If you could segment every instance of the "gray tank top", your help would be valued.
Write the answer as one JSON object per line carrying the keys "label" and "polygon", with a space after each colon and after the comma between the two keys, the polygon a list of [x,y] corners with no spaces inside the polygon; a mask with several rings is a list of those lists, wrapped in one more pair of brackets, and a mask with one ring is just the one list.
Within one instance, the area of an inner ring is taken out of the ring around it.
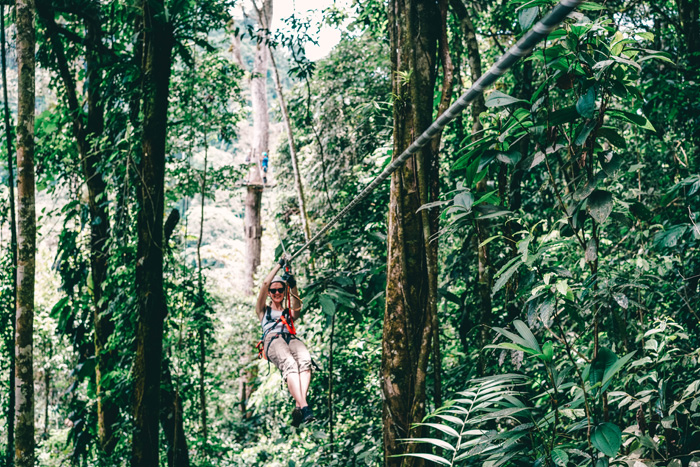
{"label": "gray tank top", "polygon": [[267,306],[261,323],[263,335],[267,335],[269,333],[289,333],[284,323],[280,319],[283,313],[283,310],[272,310],[271,307]]}

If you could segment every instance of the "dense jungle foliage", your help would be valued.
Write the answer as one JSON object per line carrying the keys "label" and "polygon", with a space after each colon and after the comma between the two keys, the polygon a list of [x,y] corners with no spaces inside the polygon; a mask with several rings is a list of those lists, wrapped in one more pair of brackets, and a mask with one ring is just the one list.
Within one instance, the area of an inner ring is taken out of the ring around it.
{"label": "dense jungle foliage", "polygon": [[[317,421],[291,427],[293,402],[277,368],[256,356],[260,330],[243,265],[251,256],[250,193],[259,193],[256,289],[279,258],[306,244],[305,223],[316,233],[367,186],[430,121],[434,120],[558,2],[551,0],[356,0],[319,3],[315,17],[297,13],[272,25],[273,0],[105,0],[20,0],[2,11],[5,125],[3,133],[0,203],[0,460],[6,466],[147,466],[300,466],[700,466],[700,2],[694,0],[584,2],[465,112],[448,125],[429,155],[416,155],[388,181],[383,182],[293,263],[304,310],[297,328],[317,364],[308,396]],[[21,128],[23,22],[17,20],[26,5],[34,12],[36,71],[35,124],[36,239],[33,309],[33,367],[23,367],[17,288],[26,270],[15,258],[27,237],[14,235],[27,200],[16,194],[29,172],[17,169],[24,152]],[[340,40],[325,57],[312,62],[307,54],[323,27],[341,30]],[[262,157],[259,115],[268,121],[270,169],[264,184],[255,181]],[[415,220],[431,239],[403,242]],[[33,375],[32,413],[26,412],[26,374]],[[406,414],[399,414],[392,397],[399,393],[408,402]],[[408,311],[399,320],[391,309],[398,299]],[[431,250],[436,255],[437,277],[430,276]]]}

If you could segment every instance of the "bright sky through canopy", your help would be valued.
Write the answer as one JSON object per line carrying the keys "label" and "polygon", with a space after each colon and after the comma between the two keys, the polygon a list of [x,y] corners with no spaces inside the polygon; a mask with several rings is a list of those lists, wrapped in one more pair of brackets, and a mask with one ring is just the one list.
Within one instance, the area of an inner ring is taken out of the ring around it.
{"label": "bright sky through canopy", "polygon": [[[283,20],[295,14],[302,18],[310,18],[312,22],[319,23],[322,19],[322,11],[325,9],[334,5],[339,8],[346,11],[351,11],[349,0],[279,0],[274,2],[272,29],[275,30],[284,26]],[[340,31],[336,28],[325,25],[318,31],[310,31],[310,33],[317,41],[319,45],[308,44],[306,48],[307,57],[311,60],[315,61],[326,56],[330,51],[340,40],[341,35]]]}

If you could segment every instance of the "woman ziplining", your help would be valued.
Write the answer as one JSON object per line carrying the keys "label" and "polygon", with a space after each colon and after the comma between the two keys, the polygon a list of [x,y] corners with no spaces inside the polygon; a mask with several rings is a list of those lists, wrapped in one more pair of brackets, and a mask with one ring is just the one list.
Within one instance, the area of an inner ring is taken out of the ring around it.
{"label": "woman ziplining", "polygon": [[[264,280],[258,295],[256,306],[256,313],[262,327],[262,338],[258,345],[262,357],[275,365],[280,371],[295,402],[295,407],[292,412],[292,426],[297,427],[302,423],[308,423],[315,419],[306,399],[311,379],[312,361],[310,354],[303,342],[296,337],[294,320],[299,318],[302,305],[296,283],[290,267],[283,258],[270,272]],[[285,271],[283,276],[276,275],[283,266]],[[267,296],[272,301],[268,306]],[[288,301],[285,307],[285,297]]]}
{"label": "woman ziplining", "polygon": [[[527,56],[541,40],[545,39],[583,0],[562,0],[552,10],[529,30],[463,94],[426,129],[398,156],[338,213],[333,217],[295,252],[287,260],[292,261],[313,244],[334,225],[409,159],[441,132],[447,124],[455,118],[523,56]],[[292,316],[298,316],[302,305],[296,294],[297,311],[290,306],[290,326],[284,321],[283,294],[287,285],[285,279],[274,276],[285,263],[283,259],[267,277],[259,294],[256,311],[263,325],[263,336],[261,353],[274,350],[269,346],[276,347],[273,341],[281,341],[268,333],[266,327],[279,329],[277,336],[286,334],[282,326],[286,326],[288,337],[281,340],[286,343],[286,350],[292,360],[274,361],[271,354],[270,359],[282,372],[297,406],[293,413],[293,424],[314,419],[306,401],[306,394],[310,380],[312,363],[310,357],[302,363],[301,356],[295,356],[289,344],[295,340]],[[265,308],[265,293],[270,293],[278,318],[274,321],[271,307]],[[294,373],[284,369],[285,361],[296,371],[298,382],[295,378],[287,379],[288,375]],[[284,287],[273,295],[271,285],[280,282]],[[304,345],[299,341],[305,355],[309,355]],[[291,286],[296,293],[295,283]]]}

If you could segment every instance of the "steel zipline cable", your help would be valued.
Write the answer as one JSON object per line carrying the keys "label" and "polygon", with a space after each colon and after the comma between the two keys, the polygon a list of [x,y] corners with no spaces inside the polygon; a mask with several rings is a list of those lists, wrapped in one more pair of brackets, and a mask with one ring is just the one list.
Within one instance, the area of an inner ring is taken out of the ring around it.
{"label": "steel zipline cable", "polygon": [[402,166],[409,157],[416,153],[422,148],[452,120],[468,107],[480,94],[490,86],[522,57],[528,55],[541,40],[547,37],[583,0],[562,0],[541,20],[537,23],[514,45],[453,104],[441,115],[399,156],[392,161],[384,170],[346,206],[337,214],[306,243],[287,260],[292,261],[316,241],[397,169]]}

